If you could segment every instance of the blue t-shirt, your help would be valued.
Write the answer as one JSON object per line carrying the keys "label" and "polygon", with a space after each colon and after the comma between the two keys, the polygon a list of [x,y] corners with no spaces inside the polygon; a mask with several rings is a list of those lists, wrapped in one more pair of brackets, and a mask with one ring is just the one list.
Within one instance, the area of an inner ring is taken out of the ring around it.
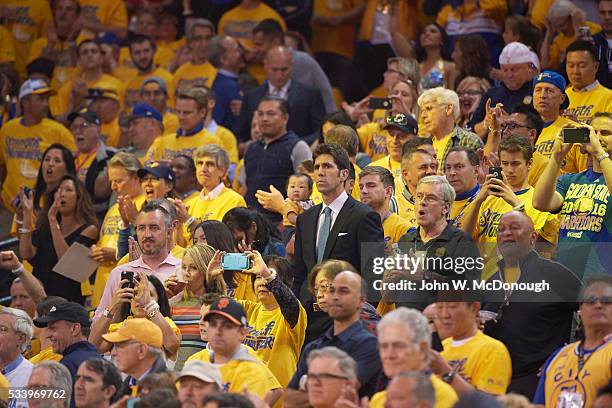
{"label": "blue t-shirt", "polygon": [[569,268],[581,278],[585,279],[594,274],[599,274],[612,271],[612,203],[609,203],[610,194],[602,173],[595,173],[591,168],[583,172],[562,175],[557,182],[556,190],[565,198],[560,213],[559,234],[557,260]]}

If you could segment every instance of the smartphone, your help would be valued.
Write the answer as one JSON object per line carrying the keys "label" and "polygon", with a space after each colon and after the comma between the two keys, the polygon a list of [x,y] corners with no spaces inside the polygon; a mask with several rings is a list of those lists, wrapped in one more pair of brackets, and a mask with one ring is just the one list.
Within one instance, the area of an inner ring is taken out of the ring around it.
{"label": "smartphone", "polygon": [[371,98],[369,101],[369,109],[374,109],[372,110],[381,109],[387,110],[391,108],[391,103],[390,99],[384,98]]}
{"label": "smartphone", "polygon": [[579,33],[579,37],[591,37],[591,32],[589,27],[587,26],[582,26],[578,28]]}
{"label": "smartphone", "polygon": [[222,258],[222,268],[225,270],[230,270],[239,271],[249,269],[251,268],[251,262],[247,255],[242,253],[225,253]]}
{"label": "smartphone", "polygon": [[590,130],[587,128],[563,128],[563,143],[577,143],[581,144],[590,142],[589,136]]}
{"label": "smartphone", "polygon": [[124,283],[121,288],[125,288],[128,287],[133,289],[135,287],[134,276],[135,275],[133,271],[122,271],[121,274],[120,280],[122,281],[127,279],[129,283]]}
{"label": "smartphone", "polygon": [[[502,168],[501,167],[491,166],[493,167],[489,167],[489,174],[493,175],[496,178],[502,181],[503,181],[502,170]],[[491,191],[495,192],[499,192],[499,189],[497,188],[491,188]]]}
{"label": "smartphone", "polygon": [[126,401],[126,408],[133,408],[137,405],[135,404],[140,401],[140,398],[131,398]]}
{"label": "smartphone", "polygon": [[[31,190],[29,187],[25,186],[23,190],[24,191],[24,195],[29,198],[31,191]],[[19,195],[18,194],[15,200],[15,205],[18,209],[21,205],[21,199]]]}

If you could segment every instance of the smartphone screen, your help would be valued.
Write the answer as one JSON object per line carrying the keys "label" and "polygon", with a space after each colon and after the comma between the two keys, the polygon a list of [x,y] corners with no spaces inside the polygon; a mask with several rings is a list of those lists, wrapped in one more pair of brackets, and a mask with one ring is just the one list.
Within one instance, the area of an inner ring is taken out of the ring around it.
{"label": "smartphone screen", "polygon": [[246,254],[238,253],[227,253],[223,255],[222,262],[222,266],[224,270],[233,270],[238,271],[248,269],[250,268],[250,261]]}

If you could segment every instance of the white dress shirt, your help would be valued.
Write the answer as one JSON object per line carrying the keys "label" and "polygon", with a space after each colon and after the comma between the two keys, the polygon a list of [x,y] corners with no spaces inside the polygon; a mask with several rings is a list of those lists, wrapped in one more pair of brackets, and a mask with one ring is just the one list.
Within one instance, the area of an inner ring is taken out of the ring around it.
{"label": "white dress shirt", "polygon": [[288,99],[288,90],[290,86],[291,82],[291,80],[289,80],[283,87],[279,89],[275,87],[269,82],[268,83],[268,95],[273,96],[280,97],[278,98]]}
{"label": "white dress shirt", "polygon": [[342,193],[328,206],[324,203],[322,203],[321,211],[319,215],[318,223],[317,228],[317,237],[315,245],[315,249],[317,247],[322,227],[324,220],[323,210],[327,207],[331,208],[331,219],[330,232],[340,211],[344,205],[348,198],[346,191],[342,191]]}

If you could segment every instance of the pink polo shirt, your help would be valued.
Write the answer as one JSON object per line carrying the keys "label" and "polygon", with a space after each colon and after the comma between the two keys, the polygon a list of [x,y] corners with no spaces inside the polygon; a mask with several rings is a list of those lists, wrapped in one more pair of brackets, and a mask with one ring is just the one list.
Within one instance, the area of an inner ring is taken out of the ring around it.
{"label": "pink polo shirt", "polygon": [[152,274],[164,282],[168,276],[176,272],[177,268],[180,268],[181,260],[169,253],[162,263],[153,269],[143,261],[142,257],[114,268],[111,272],[99,304],[94,315],[94,320],[101,316],[104,310],[109,307],[113,294],[119,287],[120,279],[122,271],[137,271],[142,270],[148,275]]}

